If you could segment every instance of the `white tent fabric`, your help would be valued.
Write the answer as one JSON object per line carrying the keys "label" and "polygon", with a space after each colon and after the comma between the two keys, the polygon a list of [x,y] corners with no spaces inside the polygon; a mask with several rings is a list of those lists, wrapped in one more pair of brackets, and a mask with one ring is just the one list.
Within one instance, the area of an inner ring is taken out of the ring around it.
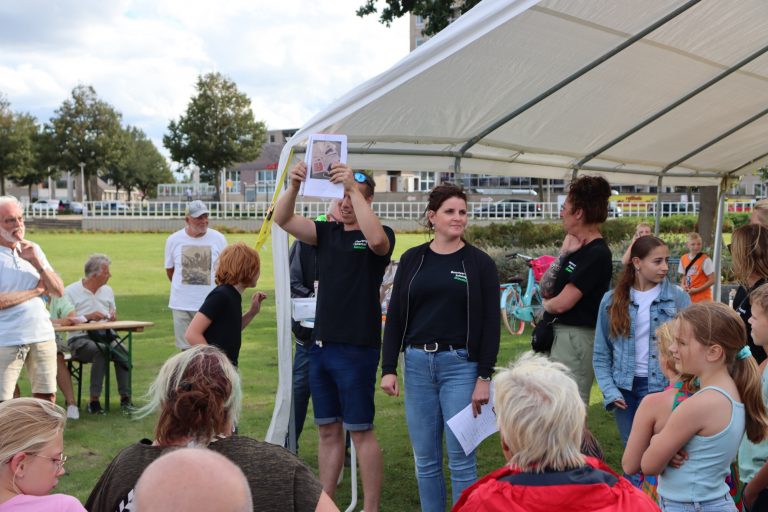
{"label": "white tent fabric", "polygon": [[[768,3],[763,0],[541,0],[485,0],[384,73],[353,89],[304,125],[284,148],[278,168],[286,167],[289,151],[303,152],[309,133],[339,133],[348,135],[351,164],[356,168],[491,174],[567,179],[576,171],[603,175],[613,184],[657,185],[661,176],[665,185],[711,185],[751,171],[768,162],[768,32]],[[282,351],[290,355],[289,313],[286,235],[275,227],[273,237],[278,307],[278,331]],[[270,432],[282,432],[278,409],[284,410],[279,397]],[[286,390],[281,385],[282,394],[290,399],[290,378]]]}

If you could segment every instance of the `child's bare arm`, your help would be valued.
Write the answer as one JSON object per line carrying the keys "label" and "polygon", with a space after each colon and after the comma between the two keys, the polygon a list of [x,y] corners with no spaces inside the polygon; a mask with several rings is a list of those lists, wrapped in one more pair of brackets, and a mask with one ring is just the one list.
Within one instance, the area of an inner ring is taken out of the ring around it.
{"label": "child's bare arm", "polygon": [[201,312],[197,312],[190,323],[185,333],[185,338],[190,345],[207,344],[207,342],[203,334],[212,323],[211,319]]}
{"label": "child's bare arm", "polygon": [[750,508],[751,508],[755,500],[761,491],[768,487],[768,462],[766,462],[754,476],[752,480],[745,487],[743,492],[745,504]]}
{"label": "child's bare arm", "polygon": [[643,455],[641,461],[641,468],[644,473],[651,475],[657,475],[663,472],[673,458],[686,444],[691,438],[702,430],[708,417],[712,410],[710,403],[700,400],[698,396],[690,398],[681,404],[673,411],[663,429],[657,434],[652,437],[648,448]]}
{"label": "child's bare arm", "polygon": [[630,434],[622,459],[622,468],[626,474],[633,474],[640,471],[642,455],[648,447],[654,432],[656,421],[654,409],[661,405],[654,395],[648,395],[641,402],[636,412],[632,425]]}

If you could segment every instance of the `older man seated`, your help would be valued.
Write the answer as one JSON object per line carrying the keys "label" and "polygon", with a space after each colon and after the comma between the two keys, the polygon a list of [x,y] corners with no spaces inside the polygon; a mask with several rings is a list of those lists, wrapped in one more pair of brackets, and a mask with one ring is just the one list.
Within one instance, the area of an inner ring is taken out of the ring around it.
{"label": "older man seated", "polygon": [[[85,317],[88,322],[111,321],[116,320],[116,308],[113,290],[107,283],[111,277],[110,270],[111,261],[105,254],[94,254],[89,257],[84,266],[84,278],[67,286],[64,293],[74,306],[77,314]],[[90,387],[90,400],[86,410],[92,414],[100,414],[104,412],[99,400],[101,394],[107,362],[103,354],[103,349],[84,331],[72,332],[68,340],[73,359],[84,362],[92,363]],[[128,355],[122,346],[112,346],[110,353],[114,363],[119,392],[121,396],[121,406],[124,410],[132,408],[130,393]]]}
{"label": "older man seated", "polygon": [[519,360],[497,374],[494,380],[494,407],[501,436],[501,443],[507,465],[483,478],[465,490],[452,511],[517,512],[529,512],[563,510],[578,510],[582,512],[611,510],[642,512],[660,510],[651,499],[599,460],[582,454],[580,450],[587,410],[580,397],[576,383],[568,374],[565,366],[532,353],[521,355]]}

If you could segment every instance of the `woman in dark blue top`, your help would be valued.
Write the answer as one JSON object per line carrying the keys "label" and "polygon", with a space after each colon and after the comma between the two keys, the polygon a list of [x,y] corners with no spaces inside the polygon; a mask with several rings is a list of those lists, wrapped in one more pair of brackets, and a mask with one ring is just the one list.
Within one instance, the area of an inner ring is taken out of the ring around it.
{"label": "woman in dark blue top", "polygon": [[401,258],[394,281],[384,334],[381,388],[391,396],[400,395],[396,371],[398,353],[405,351],[405,393],[406,417],[414,454],[421,507],[424,512],[445,511],[446,490],[442,464],[444,431],[451,477],[453,503],[457,501],[464,489],[477,479],[475,452],[466,455],[450,429],[446,428],[446,421],[471,403],[475,416],[489,400],[490,379],[499,349],[500,320],[498,303],[499,281],[495,263],[487,254],[464,241],[463,234],[467,224],[466,196],[460,187],[444,183],[431,191],[425,214],[427,225],[434,234],[433,240],[406,252]]}

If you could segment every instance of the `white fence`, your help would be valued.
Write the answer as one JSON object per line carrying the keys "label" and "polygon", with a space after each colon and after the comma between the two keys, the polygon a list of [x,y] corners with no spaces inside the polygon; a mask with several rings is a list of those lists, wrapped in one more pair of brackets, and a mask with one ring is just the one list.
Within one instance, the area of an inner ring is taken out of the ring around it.
{"label": "white fence", "polygon": [[[83,216],[91,218],[98,217],[179,218],[185,215],[186,202],[140,202],[122,203],[114,201],[102,202],[85,202]],[[491,220],[538,219],[558,219],[560,214],[560,205],[556,203],[522,202],[470,202],[468,206],[470,219]],[[264,218],[270,204],[263,202],[206,202],[212,219],[231,218]],[[426,204],[417,202],[391,202],[379,201],[372,204],[374,212],[382,219],[419,219],[423,214]],[[648,202],[612,202],[609,208],[609,217],[655,217],[656,203]],[[699,203],[661,202],[661,215],[665,216],[683,214],[694,215],[699,213]],[[312,218],[324,213],[328,210],[329,202],[325,201],[297,202],[296,212]],[[726,203],[728,212],[751,212],[754,201],[734,202],[730,201]],[[54,210],[43,210],[27,207],[25,213],[26,217],[55,217],[61,213]]]}

